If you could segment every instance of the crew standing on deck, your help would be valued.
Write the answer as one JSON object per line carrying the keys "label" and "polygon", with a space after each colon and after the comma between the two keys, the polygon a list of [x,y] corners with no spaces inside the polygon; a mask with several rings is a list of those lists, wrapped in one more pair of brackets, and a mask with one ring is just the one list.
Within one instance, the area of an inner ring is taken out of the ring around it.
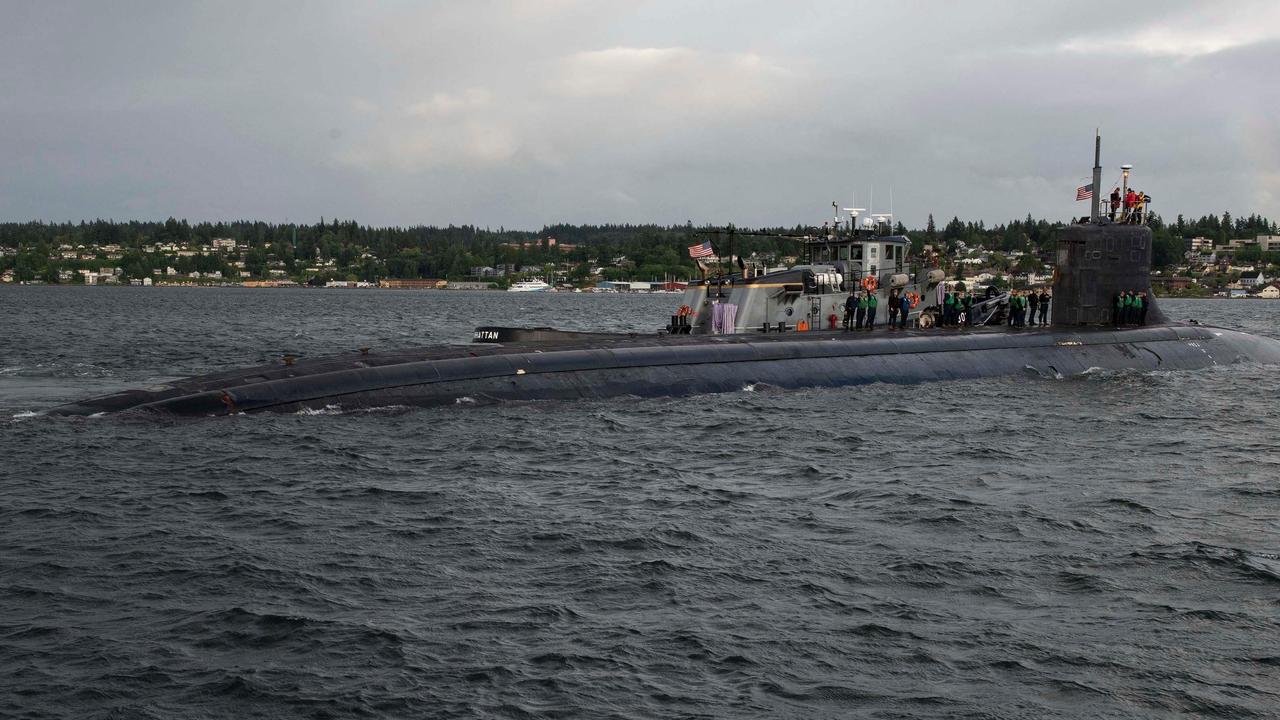
{"label": "crew standing on deck", "polygon": [[894,287],[891,291],[888,301],[888,325],[889,329],[894,329],[897,325],[897,317],[902,300],[899,295],[899,290]]}
{"label": "crew standing on deck", "polygon": [[955,295],[953,291],[949,290],[944,294],[943,307],[943,315],[942,326],[949,327],[953,325],[956,314],[954,309]]}
{"label": "crew standing on deck", "polygon": [[855,327],[856,330],[861,330],[865,321],[867,309],[867,299],[865,294],[858,297],[857,303]]}
{"label": "crew standing on deck", "polygon": [[1145,325],[1147,312],[1150,304],[1150,300],[1145,292],[1140,292],[1138,296],[1139,300],[1139,304],[1138,325]]}
{"label": "crew standing on deck", "polygon": [[963,293],[963,310],[965,318],[965,325],[972,328],[974,320],[974,305],[976,298],[965,293]]}
{"label": "crew standing on deck", "polygon": [[1122,197],[1119,187],[1115,187],[1110,196],[1110,218],[1113,222],[1116,221],[1121,207]]}
{"label": "crew standing on deck", "polygon": [[866,292],[867,304],[866,329],[869,331],[873,329],[878,302],[877,296],[871,291],[867,290]]}
{"label": "crew standing on deck", "polygon": [[1039,298],[1039,304],[1040,324],[1043,326],[1047,325],[1047,320],[1051,297],[1051,291],[1047,288],[1041,291]]}
{"label": "crew standing on deck", "polygon": [[846,331],[850,329],[850,326],[857,311],[858,299],[856,295],[856,291],[851,291],[845,302],[844,309],[844,313],[843,326]]}
{"label": "crew standing on deck", "polygon": [[1038,309],[1039,298],[1035,290],[1033,288],[1029,293],[1028,299],[1029,309],[1029,326],[1036,326],[1036,317]]}

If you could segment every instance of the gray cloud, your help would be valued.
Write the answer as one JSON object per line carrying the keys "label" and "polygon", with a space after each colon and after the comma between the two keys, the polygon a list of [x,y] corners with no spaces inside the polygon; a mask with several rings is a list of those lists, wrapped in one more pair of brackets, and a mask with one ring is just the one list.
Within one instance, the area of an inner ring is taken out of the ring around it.
{"label": "gray cloud", "polygon": [[603,3],[568,0],[502,2],[339,4],[3,3],[0,41],[0,218],[152,217],[302,219],[341,216],[378,224],[457,223],[533,228],[549,222],[634,221],[787,224],[821,221],[831,201],[890,208],[908,225],[922,225],[927,213],[1000,221],[1028,213],[1061,219],[1082,211],[1073,190],[1090,172],[1093,127],[1102,127],[1108,181],[1121,161],[1137,165],[1136,181],[1165,213],[1280,212],[1280,6],[1267,2],[1207,6],[1189,2],[1073,4],[1051,9],[1024,3]]}

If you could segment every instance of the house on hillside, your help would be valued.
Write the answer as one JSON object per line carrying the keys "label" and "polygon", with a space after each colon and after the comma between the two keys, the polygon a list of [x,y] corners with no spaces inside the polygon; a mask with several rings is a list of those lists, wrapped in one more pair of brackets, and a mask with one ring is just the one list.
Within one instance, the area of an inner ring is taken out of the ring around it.
{"label": "house on hillside", "polygon": [[1264,288],[1258,293],[1258,297],[1266,299],[1280,299],[1280,285],[1272,284]]}
{"label": "house on hillside", "polygon": [[1267,280],[1262,270],[1254,270],[1243,272],[1240,277],[1240,285],[1245,288],[1259,287],[1266,284]]}

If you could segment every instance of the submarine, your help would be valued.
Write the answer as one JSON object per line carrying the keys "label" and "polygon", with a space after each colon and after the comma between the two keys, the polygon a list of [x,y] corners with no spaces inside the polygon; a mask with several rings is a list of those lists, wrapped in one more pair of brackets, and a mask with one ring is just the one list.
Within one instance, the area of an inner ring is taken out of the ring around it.
{"label": "submarine", "polygon": [[[805,263],[772,270],[741,265],[738,273],[713,275],[690,284],[669,324],[651,334],[575,332],[547,328],[477,327],[471,343],[386,351],[366,348],[337,355],[297,359],[181,379],[142,389],[130,389],[53,408],[46,413],[65,417],[138,412],[188,417],[339,408],[344,411],[393,406],[423,407],[491,402],[677,396],[737,391],[756,385],[797,388],[986,378],[1025,373],[1059,378],[1093,370],[1192,370],[1237,363],[1280,364],[1280,340],[1194,323],[1169,322],[1149,291],[1153,233],[1138,217],[1116,219],[1099,211],[1100,137],[1095,144],[1092,213],[1058,231],[1050,326],[1034,328],[1010,327],[1005,322],[1012,305],[1008,292],[974,300],[972,325],[937,328],[946,282],[942,269],[907,262],[908,238],[885,231],[884,215],[858,220],[859,209],[850,209],[847,232],[838,223],[804,239]],[[851,293],[877,297],[883,307],[891,293],[900,299],[909,328],[876,331],[848,330],[838,320]],[[1143,326],[1117,326],[1112,309],[1120,292],[1144,292],[1151,300]]]}

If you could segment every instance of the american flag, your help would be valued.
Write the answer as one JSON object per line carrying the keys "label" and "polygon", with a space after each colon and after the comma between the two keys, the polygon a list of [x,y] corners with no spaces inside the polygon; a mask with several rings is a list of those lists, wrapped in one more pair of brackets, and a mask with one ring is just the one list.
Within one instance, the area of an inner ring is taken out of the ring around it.
{"label": "american flag", "polygon": [[1086,185],[1082,186],[1077,189],[1077,193],[1076,200],[1079,201],[1093,198],[1093,184],[1091,183]]}
{"label": "american flag", "polygon": [[710,241],[706,241],[698,245],[691,246],[687,249],[691,258],[700,258],[709,257],[715,254]]}

